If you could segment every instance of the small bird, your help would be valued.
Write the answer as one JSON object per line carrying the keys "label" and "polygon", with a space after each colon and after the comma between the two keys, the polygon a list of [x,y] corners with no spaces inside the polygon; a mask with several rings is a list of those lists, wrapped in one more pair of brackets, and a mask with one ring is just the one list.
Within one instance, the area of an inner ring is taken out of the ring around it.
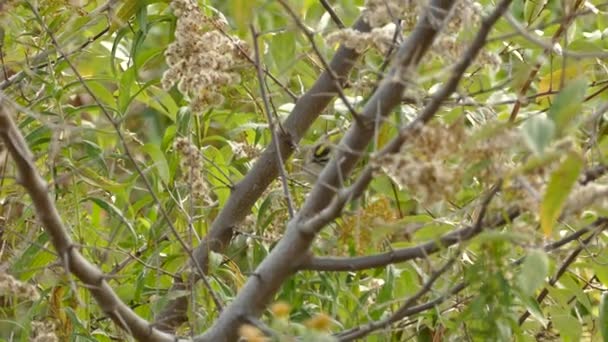
{"label": "small bird", "polygon": [[325,141],[315,144],[306,157],[303,169],[306,179],[310,183],[315,183],[318,177],[323,169],[328,163],[331,157],[332,151],[332,147],[328,142]]}

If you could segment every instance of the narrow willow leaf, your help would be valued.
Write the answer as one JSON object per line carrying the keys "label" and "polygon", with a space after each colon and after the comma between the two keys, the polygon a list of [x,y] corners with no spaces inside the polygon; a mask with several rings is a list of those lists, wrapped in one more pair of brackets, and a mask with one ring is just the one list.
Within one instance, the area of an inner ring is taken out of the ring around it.
{"label": "narrow willow leaf", "polygon": [[122,114],[126,114],[127,109],[129,105],[132,101],[131,94],[131,89],[136,79],[135,74],[135,70],[133,66],[127,69],[123,74],[120,81],[118,96],[118,106],[119,110]]}
{"label": "narrow willow leaf", "polygon": [[163,182],[166,184],[168,184],[170,180],[170,170],[169,165],[166,158],[164,154],[157,145],[153,144],[145,144],[142,148],[150,157],[154,163],[154,166],[158,172],[158,174]]}
{"label": "narrow willow leaf", "polygon": [[608,292],[604,292],[601,297],[599,312],[599,325],[602,338],[603,342],[608,342]]}
{"label": "narrow willow leaf", "polygon": [[138,235],[130,221],[126,218],[124,214],[120,209],[110,202],[100,198],[94,197],[87,197],[81,201],[91,201],[104,210],[109,214],[116,217],[126,225],[135,241],[139,240],[138,239]]}
{"label": "narrow willow leaf", "polygon": [[560,215],[567,198],[573,187],[583,167],[583,160],[578,154],[571,152],[564,162],[552,173],[540,206],[540,218],[542,230],[546,236],[550,235],[553,229],[553,225]]}
{"label": "narrow willow leaf", "polygon": [[549,271],[549,264],[547,256],[545,252],[541,250],[532,250],[526,257],[522,266],[520,274],[518,276],[518,284],[524,295],[529,296],[534,295],[535,291],[544,284],[546,278]]}

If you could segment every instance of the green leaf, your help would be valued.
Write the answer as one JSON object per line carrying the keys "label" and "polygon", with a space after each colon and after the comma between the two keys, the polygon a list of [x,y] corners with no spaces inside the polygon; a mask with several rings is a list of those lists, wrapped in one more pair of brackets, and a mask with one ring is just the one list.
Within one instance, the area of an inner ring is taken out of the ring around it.
{"label": "green leaf", "polygon": [[121,78],[120,83],[118,95],[118,108],[121,113],[125,114],[128,107],[131,102],[131,88],[135,80],[135,68],[132,66],[127,69],[123,74]]}
{"label": "green leaf", "polygon": [[522,131],[524,140],[532,152],[538,155],[542,155],[545,150],[552,142],[555,135],[555,124],[550,120],[544,117],[536,116],[527,120],[522,127]]}
{"label": "green leaf", "polygon": [[142,147],[142,150],[148,154],[154,163],[154,167],[156,168],[161,179],[164,183],[168,184],[170,180],[170,172],[169,165],[166,159],[164,154],[157,145],[153,144],[147,144]]}
{"label": "green leaf", "polygon": [[545,329],[549,321],[547,318],[545,318],[539,303],[535,298],[529,296],[521,295],[520,294],[519,298],[525,306],[528,311],[534,319],[536,319]]}
{"label": "green leaf", "polygon": [[35,241],[30,240],[29,245],[22,254],[17,257],[15,262],[12,266],[11,273],[20,273],[20,280],[28,280],[35,275],[37,269],[46,267],[53,262],[56,258],[54,255],[44,250],[43,246],[49,241],[49,235],[45,233],[39,234]]}
{"label": "green leaf", "polygon": [[545,7],[545,3],[546,4],[548,0],[530,0],[532,1],[527,1],[524,6],[524,17],[528,24],[532,24],[538,17]]}
{"label": "green leaf", "polygon": [[583,160],[578,154],[571,152],[563,163],[552,173],[540,206],[540,214],[541,228],[545,235],[548,236],[552,233],[554,223],[559,217],[569,194],[571,191],[583,167]]}
{"label": "green leaf", "polygon": [[520,272],[517,279],[520,288],[526,297],[534,295],[535,291],[544,284],[545,280],[549,271],[549,262],[546,253],[541,250],[532,250],[526,257],[524,261]]}
{"label": "green leaf", "polygon": [[576,79],[563,88],[556,97],[548,113],[549,118],[555,123],[556,129],[559,135],[564,129],[570,125],[572,121],[581,110],[581,105],[585,97],[587,86],[587,80],[583,78]]}
{"label": "green leaf", "polygon": [[552,315],[552,321],[555,327],[560,333],[561,341],[579,341],[582,333],[582,329],[581,324],[576,318],[566,313]]}
{"label": "green leaf", "polygon": [[599,325],[602,338],[603,342],[608,342],[608,292],[604,292],[601,297],[599,311]]}
{"label": "green leaf", "polygon": [[104,210],[109,214],[117,217],[127,226],[134,238],[137,242],[138,236],[133,226],[129,220],[125,216],[122,211],[113,204],[107,201],[100,198],[92,197],[87,197],[81,201],[91,201]]}
{"label": "green leaf", "polygon": [[115,99],[111,92],[103,85],[101,83],[94,81],[89,81],[88,80],[87,85],[95,95],[96,98],[100,100],[103,104],[108,105],[112,105],[115,103]]}

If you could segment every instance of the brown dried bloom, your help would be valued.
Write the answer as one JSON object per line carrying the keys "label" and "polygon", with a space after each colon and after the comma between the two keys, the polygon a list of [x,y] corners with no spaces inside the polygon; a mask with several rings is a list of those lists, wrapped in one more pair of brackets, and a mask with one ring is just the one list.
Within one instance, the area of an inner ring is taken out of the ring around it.
{"label": "brown dried bloom", "polygon": [[173,0],[171,4],[175,14],[178,18],[174,42],[168,46],[165,55],[169,69],[163,74],[162,87],[167,90],[177,83],[179,91],[190,96],[190,106],[194,112],[201,112],[205,107],[220,105],[224,99],[220,89],[240,82],[240,75],[234,71],[243,61],[242,51],[247,49],[245,42],[233,37],[226,36],[222,31],[226,25],[222,21],[203,15],[195,0]]}
{"label": "brown dried bloom", "polygon": [[415,23],[418,10],[420,7],[420,0],[415,1],[413,0],[366,0],[363,15],[365,19],[371,27],[379,27],[391,22],[394,22],[399,19],[404,20],[406,29],[410,27],[407,23]]}
{"label": "brown dried bloom", "polygon": [[34,301],[39,299],[40,297],[38,292],[34,286],[28,283],[21,282],[10,275],[5,273],[0,273],[0,296],[6,296],[21,299]]}
{"label": "brown dried bloom", "polygon": [[455,7],[448,21],[446,29],[446,33],[454,33],[460,31],[464,28],[470,27],[477,24],[481,21],[482,7],[479,3],[473,0],[459,0]]}
{"label": "brown dried bloom", "polygon": [[346,216],[340,226],[338,237],[338,245],[348,249],[349,243],[353,243],[355,251],[359,254],[366,254],[370,248],[374,249],[379,248],[379,241],[374,241],[374,236],[378,229],[378,225],[383,225],[395,222],[398,218],[397,213],[392,207],[390,202],[387,198],[382,197],[365,207],[358,210],[354,215]]}
{"label": "brown dried bloom", "polygon": [[31,341],[36,342],[58,342],[59,339],[55,332],[56,330],[56,324],[51,321],[31,321],[32,335]]}
{"label": "brown dried bloom", "polygon": [[387,52],[392,45],[396,27],[392,22],[382,27],[372,29],[372,32],[362,32],[349,28],[343,29],[332,33],[327,36],[327,43],[331,45],[339,43],[343,44],[348,48],[352,49],[359,53],[363,52],[369,48],[375,48],[383,54]]}
{"label": "brown dried bloom", "polygon": [[182,156],[180,160],[180,166],[186,181],[191,187],[192,195],[196,198],[202,199],[207,203],[211,202],[209,195],[210,191],[206,182],[203,177],[203,159],[201,151],[193,144],[185,138],[180,137],[175,140],[174,147]]}
{"label": "brown dried bloom", "polygon": [[[432,54],[442,59],[445,59],[453,61],[460,59],[468,45],[469,44],[453,36],[444,35],[432,46]],[[477,55],[476,60],[477,65],[484,66],[488,66],[495,69],[501,65],[502,61],[497,53],[484,49]]]}
{"label": "brown dried bloom", "polygon": [[508,131],[498,132],[494,135],[481,140],[474,140],[472,144],[466,143],[472,135],[466,131],[463,124],[458,123],[451,126],[444,126],[437,124],[423,127],[420,132],[408,143],[403,145],[399,153],[376,158],[372,162],[374,166],[380,169],[400,186],[408,188],[414,196],[427,203],[431,203],[450,196],[458,191],[467,172],[471,170],[475,171],[474,177],[480,181],[493,182],[502,174],[505,162],[502,158],[507,150],[512,147],[513,135]]}
{"label": "brown dried bloom", "polygon": [[[482,6],[474,0],[459,0],[449,19],[445,30],[447,34],[441,35],[437,41],[433,46],[432,53],[442,59],[457,60],[461,57],[468,44],[462,37],[458,37],[458,32],[469,30],[472,27],[479,24],[482,18]],[[476,58],[477,63],[483,66],[489,66],[495,68],[501,65],[502,61],[496,53],[483,48]]]}

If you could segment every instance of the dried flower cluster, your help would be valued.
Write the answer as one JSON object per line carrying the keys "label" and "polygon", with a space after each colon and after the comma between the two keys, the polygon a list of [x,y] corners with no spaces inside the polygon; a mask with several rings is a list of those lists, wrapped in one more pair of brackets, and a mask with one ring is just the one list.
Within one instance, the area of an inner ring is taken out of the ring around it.
{"label": "dried flower cluster", "polygon": [[446,33],[455,33],[460,31],[473,25],[476,25],[481,22],[482,14],[482,6],[477,2],[473,0],[459,0],[455,7],[448,21],[446,29]]}
{"label": "dried flower cluster", "polygon": [[375,28],[370,32],[362,32],[349,28],[343,29],[332,33],[327,36],[327,43],[331,45],[340,43],[349,48],[354,50],[360,54],[369,48],[375,48],[383,54],[387,52],[393,43],[394,36],[396,27],[394,23],[390,23],[380,28]]}
{"label": "dried flower cluster", "polygon": [[[451,15],[445,28],[445,34],[442,34],[432,48],[432,53],[440,58],[452,60],[458,60],[461,56],[468,45],[461,37],[457,37],[459,32],[475,32],[469,28],[480,24],[482,17],[482,6],[474,0],[459,0]],[[482,49],[476,59],[478,64],[484,66],[497,67],[502,63],[501,58],[494,52],[488,50],[490,49]]]}
{"label": "dried flower cluster", "polygon": [[257,158],[260,154],[260,150],[254,146],[248,144],[244,142],[232,141],[227,141],[233,151],[233,155],[238,159],[244,158],[245,159],[253,159]]}
{"label": "dried flower cluster", "polygon": [[226,25],[220,20],[207,17],[202,13],[195,0],[173,0],[171,5],[178,19],[175,34],[175,41],[166,49],[165,56],[169,69],[163,74],[162,87],[167,90],[177,83],[179,92],[190,96],[190,106],[194,112],[199,112],[206,107],[219,105],[223,102],[224,98],[221,92],[224,87],[240,83],[240,76],[235,70],[245,60],[242,52],[247,50],[245,43],[237,38],[228,36],[223,32]]}
{"label": "dried flower cluster", "polygon": [[372,162],[374,166],[380,169],[400,186],[408,188],[413,196],[426,203],[432,203],[455,194],[460,188],[465,175],[470,171],[474,171],[474,177],[479,181],[493,182],[503,174],[506,163],[502,158],[513,143],[513,135],[508,131],[500,132],[483,140],[477,140],[472,144],[467,142],[472,136],[462,124],[458,123],[451,126],[445,126],[437,124],[423,127],[420,133],[413,138],[409,143],[403,145],[399,153],[376,158]]}
{"label": "dried flower cluster", "polygon": [[[468,44],[453,36],[444,35],[432,46],[432,54],[444,60],[456,61],[462,57],[463,53],[468,46]],[[503,62],[497,53],[484,49],[480,51],[475,60],[477,65],[482,66],[488,66],[492,68],[498,68]]]}
{"label": "dried flower cluster", "polygon": [[187,183],[190,185],[192,194],[195,198],[201,199],[208,203],[211,202],[209,194],[210,192],[208,186],[203,177],[203,157],[201,151],[193,144],[185,138],[180,137],[175,140],[174,147],[182,156],[180,160],[180,166]]}
{"label": "dried flower cluster", "polygon": [[58,342],[59,339],[55,332],[56,330],[56,324],[51,321],[32,321],[31,323],[32,333],[32,337],[31,342]]}
{"label": "dried flower cluster", "polygon": [[5,273],[0,273],[0,296],[4,296],[27,300],[31,300],[34,301],[39,299],[39,294],[35,287],[31,284],[22,282],[16,279],[10,275]]}
{"label": "dried flower cluster", "polygon": [[377,235],[378,226],[389,224],[395,222],[398,218],[397,213],[392,207],[389,199],[382,197],[364,208],[359,209],[355,214],[345,217],[343,222],[340,226],[337,245],[347,249],[349,244],[354,244],[353,248],[357,253],[362,255],[368,253],[370,248],[377,249],[381,246],[376,245],[382,241],[373,241],[374,235]]}
{"label": "dried flower cluster", "polygon": [[364,19],[368,22],[371,27],[378,27],[383,26],[388,23],[394,22],[399,19],[409,22],[415,23],[419,7],[420,9],[422,0],[366,0],[365,5],[365,9],[363,13]]}

